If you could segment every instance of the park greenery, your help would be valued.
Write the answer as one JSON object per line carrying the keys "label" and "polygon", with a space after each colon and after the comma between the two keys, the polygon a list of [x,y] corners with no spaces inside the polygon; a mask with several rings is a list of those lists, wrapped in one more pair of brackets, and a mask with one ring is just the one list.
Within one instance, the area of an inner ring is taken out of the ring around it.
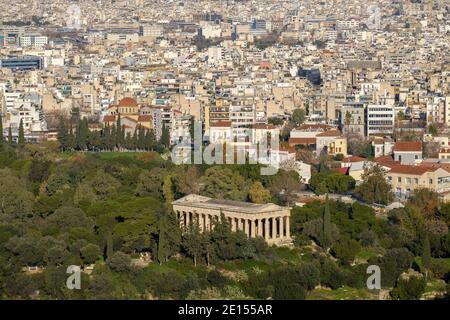
{"label": "park greenery", "polygon": [[[103,132],[90,132],[83,120],[78,122],[74,135],[70,125],[61,121],[59,141],[28,145],[23,141],[0,141],[0,298],[5,299],[307,299],[317,296],[336,297],[346,290],[359,293],[355,298],[378,298],[378,292],[366,289],[367,266],[380,265],[383,290],[389,290],[391,299],[417,299],[427,292],[429,284],[439,284],[444,295],[450,275],[450,205],[440,203],[436,194],[428,190],[416,190],[405,208],[395,209],[382,216],[377,216],[371,207],[358,203],[348,204],[324,198],[301,207],[295,205],[296,193],[303,188],[296,172],[281,170],[274,176],[261,176],[259,165],[176,165],[162,156],[166,144],[151,137],[152,132],[137,133],[132,148],[123,147],[123,132],[110,127],[115,134],[106,139]],[[212,231],[201,234],[195,222],[182,231],[171,208],[171,201],[192,193],[222,199],[293,206],[291,220],[292,247],[269,247],[262,238],[248,239],[242,232],[233,232],[225,219],[219,220]],[[354,182],[344,175],[332,173],[324,174],[322,169],[314,178],[317,191],[343,193],[354,188]],[[355,188],[364,197],[378,203],[384,186],[366,187],[374,181],[380,185],[382,172],[366,171],[362,185]],[[68,265],[78,265],[83,269],[80,290],[69,290],[66,286]],[[142,152],[126,152],[138,145],[140,140],[143,146],[135,148]]]}

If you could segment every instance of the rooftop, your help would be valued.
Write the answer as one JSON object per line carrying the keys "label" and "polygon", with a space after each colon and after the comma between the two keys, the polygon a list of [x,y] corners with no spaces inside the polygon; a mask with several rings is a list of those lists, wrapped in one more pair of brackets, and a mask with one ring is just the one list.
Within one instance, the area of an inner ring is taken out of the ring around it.
{"label": "rooftop", "polygon": [[171,204],[176,205],[185,205],[191,207],[203,208],[217,210],[232,211],[240,213],[253,214],[263,213],[282,210],[283,209],[290,209],[286,207],[282,207],[272,203],[264,204],[257,204],[246,202],[228,200],[220,199],[213,199],[208,197],[192,194],[176,200]]}

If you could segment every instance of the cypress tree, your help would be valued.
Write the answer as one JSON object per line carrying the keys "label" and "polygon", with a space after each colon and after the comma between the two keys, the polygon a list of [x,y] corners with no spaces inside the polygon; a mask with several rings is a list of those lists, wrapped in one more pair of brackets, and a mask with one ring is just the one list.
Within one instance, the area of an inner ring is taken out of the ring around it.
{"label": "cypress tree", "polygon": [[114,123],[111,129],[109,142],[109,146],[108,146],[110,151],[113,151],[115,149],[116,141],[117,132],[115,124]]}
{"label": "cypress tree", "polygon": [[332,245],[331,244],[331,221],[329,204],[328,195],[327,193],[323,217],[323,244],[325,248],[327,248]]}
{"label": "cypress tree", "polygon": [[121,145],[123,141],[121,141],[122,135],[122,128],[120,114],[119,114],[117,118],[116,129],[115,144],[118,149],[120,149]]}
{"label": "cypress tree", "polygon": [[132,149],[135,150],[137,149],[138,143],[138,127],[136,127],[134,133],[133,132],[132,143]]}
{"label": "cypress tree", "polygon": [[109,150],[110,131],[110,130],[109,126],[110,125],[106,124],[103,129],[102,134],[102,149],[105,150]]}
{"label": "cypress tree", "polygon": [[21,118],[19,125],[18,139],[18,143],[19,147],[23,147],[25,144],[25,140],[23,124],[23,120]]}
{"label": "cypress tree", "polygon": [[167,148],[170,146],[170,135],[169,128],[165,125],[164,124],[160,140],[160,144]]}
{"label": "cypress tree", "polygon": [[422,260],[423,264],[427,269],[430,265],[431,261],[431,251],[429,238],[428,234],[427,234],[424,240],[423,247]]}
{"label": "cypress tree", "polygon": [[61,151],[65,151],[67,149],[68,145],[68,138],[67,131],[63,117],[60,117],[60,119],[58,127],[58,135],[57,137],[58,141],[60,144]]}
{"label": "cypress tree", "polygon": [[138,134],[137,149],[140,150],[144,150],[145,148],[145,131],[143,127],[139,125]]}
{"label": "cypress tree", "polygon": [[72,122],[70,122],[69,133],[68,131],[67,140],[67,148],[70,149],[74,149],[75,139],[73,128]]}
{"label": "cypress tree", "polygon": [[10,146],[12,146],[14,142],[13,143],[12,131],[11,124],[8,129],[8,142]]}
{"label": "cypress tree", "polygon": [[113,248],[113,238],[111,233],[110,232],[107,236],[106,243],[106,258],[108,258],[112,257],[114,249]]}
{"label": "cypress tree", "polygon": [[166,236],[167,229],[166,226],[166,219],[165,215],[160,216],[159,225],[158,243],[157,250],[157,258],[160,265],[166,260],[167,252],[167,248],[166,241],[167,243]]}
{"label": "cypress tree", "polygon": [[3,146],[3,121],[1,113],[0,114],[0,147]]}

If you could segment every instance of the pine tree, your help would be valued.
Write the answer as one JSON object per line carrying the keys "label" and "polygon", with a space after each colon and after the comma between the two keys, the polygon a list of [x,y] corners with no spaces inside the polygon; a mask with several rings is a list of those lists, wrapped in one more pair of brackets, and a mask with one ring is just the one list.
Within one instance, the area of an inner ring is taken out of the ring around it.
{"label": "pine tree", "polygon": [[18,143],[19,147],[23,147],[25,144],[25,139],[24,132],[23,121],[21,118],[19,125],[18,139]]}
{"label": "pine tree", "polygon": [[423,264],[427,269],[430,265],[431,261],[431,251],[429,238],[428,234],[427,234],[424,240],[423,247],[422,260]]}
{"label": "pine tree", "polygon": [[329,204],[328,195],[327,193],[323,217],[323,245],[326,249],[327,248],[332,245],[331,244],[331,221]]}

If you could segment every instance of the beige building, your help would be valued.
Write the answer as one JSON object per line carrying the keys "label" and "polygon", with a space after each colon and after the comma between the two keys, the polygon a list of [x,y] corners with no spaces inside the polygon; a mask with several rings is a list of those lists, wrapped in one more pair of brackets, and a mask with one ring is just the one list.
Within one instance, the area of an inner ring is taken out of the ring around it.
{"label": "beige building", "polygon": [[392,189],[398,199],[408,198],[414,189],[426,188],[430,189],[438,193],[444,202],[449,202],[450,198],[450,173],[448,168],[429,165],[414,166],[406,165],[396,165],[391,168],[387,174],[388,179],[392,186]]}
{"label": "beige building", "polygon": [[288,207],[282,207],[272,203],[266,204],[257,204],[226,200],[220,200],[193,194],[184,197],[173,202],[173,209],[176,214],[182,228],[185,228],[194,222],[199,224],[200,231],[210,231],[214,227],[214,223],[220,219],[222,215],[228,220],[232,231],[241,231],[247,234],[248,238],[260,237],[264,238],[267,243],[277,245],[290,244],[292,241],[290,234],[290,219],[291,209]]}

